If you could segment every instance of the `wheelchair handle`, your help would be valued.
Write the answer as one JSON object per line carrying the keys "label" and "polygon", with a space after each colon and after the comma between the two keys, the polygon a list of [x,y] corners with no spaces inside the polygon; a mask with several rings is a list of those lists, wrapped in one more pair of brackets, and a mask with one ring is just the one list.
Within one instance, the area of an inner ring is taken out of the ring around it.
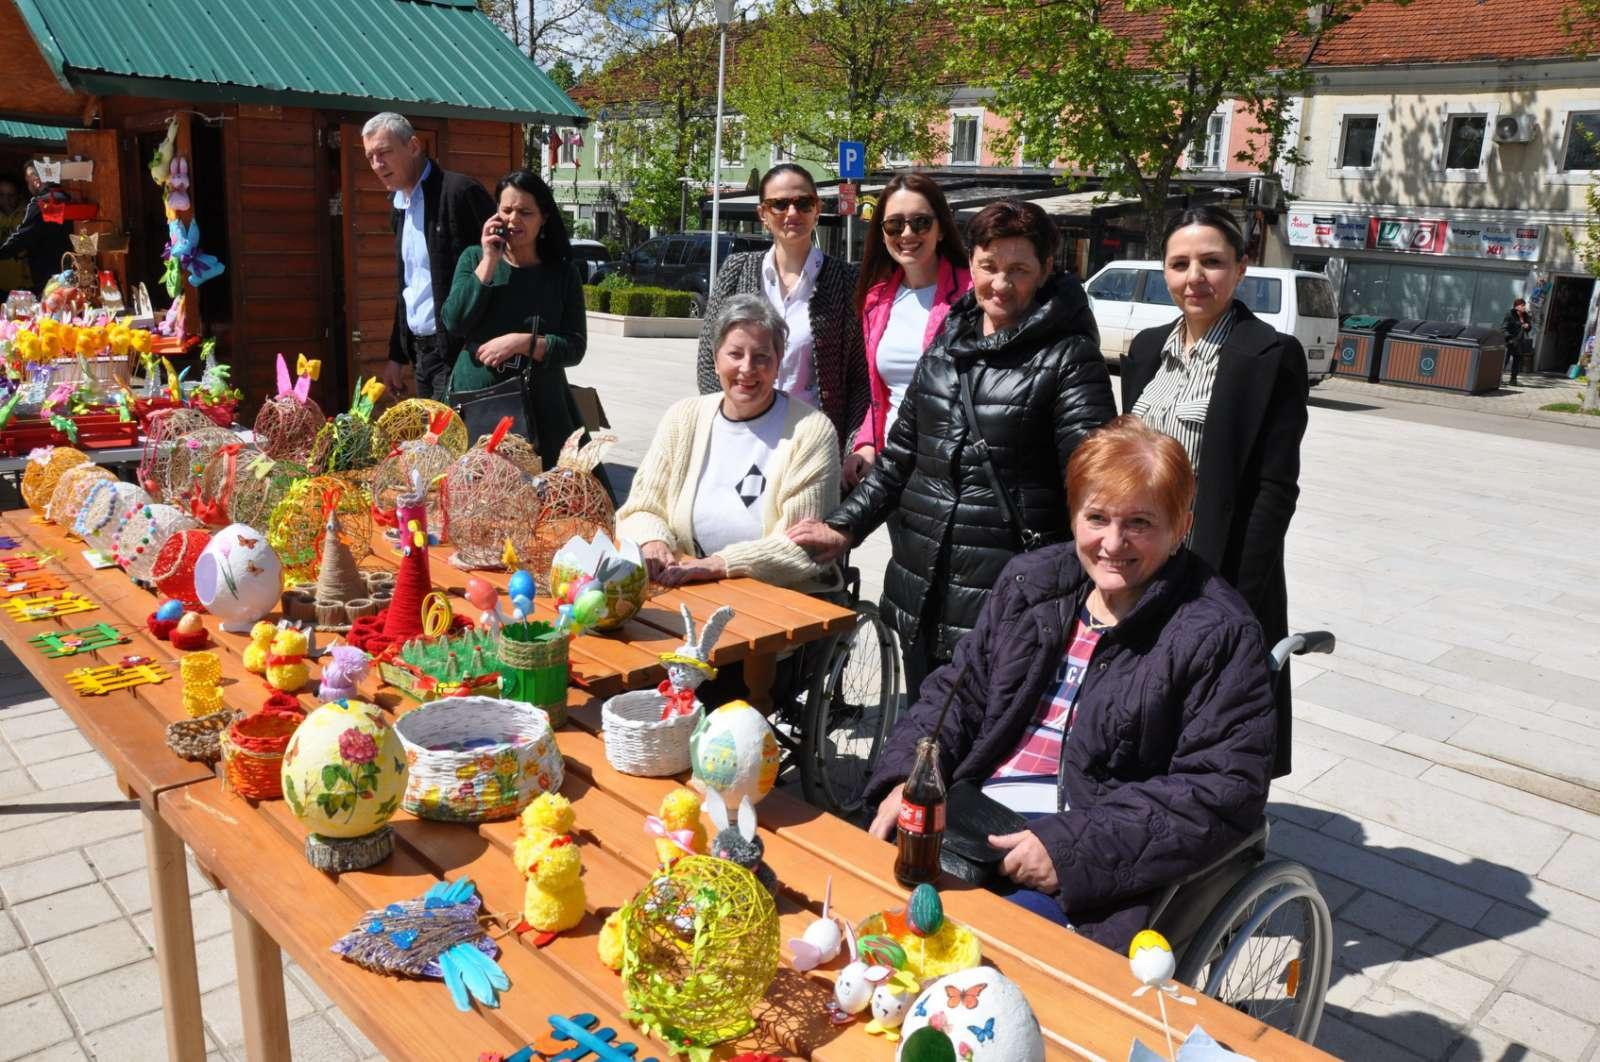
{"label": "wheelchair handle", "polygon": [[1280,640],[1271,649],[1271,667],[1274,672],[1280,671],[1291,655],[1303,655],[1307,653],[1332,653],[1336,645],[1336,636],[1330,631],[1310,631],[1292,634]]}

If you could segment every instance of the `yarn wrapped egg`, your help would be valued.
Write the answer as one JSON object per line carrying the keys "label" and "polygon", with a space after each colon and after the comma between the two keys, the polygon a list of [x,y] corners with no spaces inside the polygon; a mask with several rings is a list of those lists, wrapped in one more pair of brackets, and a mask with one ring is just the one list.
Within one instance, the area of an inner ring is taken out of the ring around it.
{"label": "yarn wrapped egg", "polygon": [[295,732],[285,752],[280,775],[284,796],[294,814],[316,835],[333,838],[363,837],[383,827],[398,807],[407,777],[407,765],[400,739],[384,721],[378,708],[369,703],[353,699],[325,704],[309,714]]}
{"label": "yarn wrapped egg", "polygon": [[22,477],[21,494],[24,501],[34,513],[44,515],[63,473],[74,467],[91,461],[87,455],[71,447],[53,447],[42,451],[35,451],[28,456]]}
{"label": "yarn wrapped egg", "polygon": [[83,463],[67,468],[61,475],[46,507],[45,515],[47,519],[69,531],[88,491],[92,484],[99,481],[116,479],[115,474],[107,468],[91,463]]}
{"label": "yarn wrapped egg", "polygon": [[1018,985],[992,967],[980,966],[943,976],[925,988],[912,1005],[901,1028],[902,1044],[896,1056],[897,1062],[911,1062],[952,1056],[941,1053],[926,1054],[928,1035],[918,1035],[922,1028],[940,1030],[950,1039],[954,1058],[1011,1062],[1043,1062],[1045,1055],[1043,1036],[1037,1019]]}
{"label": "yarn wrapped egg", "polygon": [[705,714],[690,737],[691,763],[694,778],[707,788],[719,791],[728,807],[736,808],[743,799],[749,798],[753,804],[761,800],[775,784],[779,766],[779,748],[771,727],[763,714],[745,701],[735,700]]}

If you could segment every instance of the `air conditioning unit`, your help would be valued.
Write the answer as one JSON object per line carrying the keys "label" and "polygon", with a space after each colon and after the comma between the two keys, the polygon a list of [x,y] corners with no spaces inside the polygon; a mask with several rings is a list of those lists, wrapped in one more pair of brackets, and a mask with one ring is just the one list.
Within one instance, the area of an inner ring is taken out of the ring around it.
{"label": "air conditioning unit", "polygon": [[1271,211],[1280,209],[1282,205],[1283,191],[1280,179],[1275,176],[1258,176],[1247,179],[1246,201],[1252,208]]}
{"label": "air conditioning unit", "polygon": [[1497,117],[1494,129],[1494,139],[1496,143],[1528,143],[1533,140],[1536,129],[1536,122],[1533,116],[1528,114],[1508,114]]}

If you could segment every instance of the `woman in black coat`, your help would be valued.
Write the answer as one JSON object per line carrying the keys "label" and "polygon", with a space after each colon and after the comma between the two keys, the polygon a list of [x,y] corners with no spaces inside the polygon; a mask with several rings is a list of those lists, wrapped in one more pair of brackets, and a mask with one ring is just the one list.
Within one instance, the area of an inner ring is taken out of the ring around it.
{"label": "woman in black coat", "polygon": [[[914,699],[926,673],[950,659],[959,639],[974,627],[985,599],[1006,563],[1020,551],[1068,537],[1064,481],[1067,461],[1082,438],[1116,413],[1088,297],[1075,279],[1053,273],[1056,232],[1047,215],[1033,203],[1003,200],[982,210],[969,225],[973,290],[953,303],[940,334],[919,362],[884,448],[869,474],[825,521],[801,521],[789,534],[824,564],[864,538],[891,516],[892,559],[885,576],[885,616],[901,637],[909,696]],[[962,378],[968,381],[980,439],[970,431],[962,400]]]}
{"label": "woman in black coat", "polygon": [[[1183,313],[1176,325],[1147,329],[1133,339],[1121,373],[1122,408],[1182,442],[1197,470],[1198,488],[1189,547],[1240,592],[1262,624],[1268,648],[1288,632],[1284,542],[1297,501],[1300,445],[1307,423],[1308,374],[1302,344],[1259,320],[1233,295],[1246,270],[1245,240],[1231,216],[1215,207],[1186,210],[1167,229],[1163,266],[1169,291]],[[1281,713],[1276,777],[1288,772],[1290,685],[1287,666],[1278,675],[1275,690]]]}

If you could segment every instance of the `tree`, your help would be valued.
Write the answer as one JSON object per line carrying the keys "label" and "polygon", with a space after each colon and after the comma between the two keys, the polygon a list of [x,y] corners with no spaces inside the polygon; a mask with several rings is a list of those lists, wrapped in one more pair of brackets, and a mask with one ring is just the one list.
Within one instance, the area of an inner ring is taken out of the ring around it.
{"label": "tree", "polygon": [[547,73],[553,83],[564,91],[570,90],[577,83],[578,77],[571,60],[563,56],[556,60]]}
{"label": "tree", "polygon": [[940,49],[928,47],[922,31],[937,14],[931,3],[921,0],[781,0],[738,47],[734,76],[727,95],[732,109],[743,116],[747,139],[784,146],[800,156],[820,161],[834,160],[837,142],[843,138],[866,143],[868,160],[895,157],[931,158],[945,148],[938,130],[951,92],[940,77],[944,63]]}
{"label": "tree", "polygon": [[1072,182],[1098,175],[1107,191],[1139,196],[1143,203],[1148,246],[1157,245],[1173,180],[1183,168],[1187,151],[1218,106],[1228,99],[1245,102],[1257,118],[1250,158],[1270,167],[1291,157],[1283,144],[1292,121],[1288,103],[1310,84],[1309,67],[1326,33],[1368,5],[1365,0],[1124,0],[941,0],[960,39],[951,53],[970,58],[962,71],[969,81],[994,88],[993,108],[1013,121],[998,150],[1012,152],[1022,137],[1030,157],[1068,161]]}

